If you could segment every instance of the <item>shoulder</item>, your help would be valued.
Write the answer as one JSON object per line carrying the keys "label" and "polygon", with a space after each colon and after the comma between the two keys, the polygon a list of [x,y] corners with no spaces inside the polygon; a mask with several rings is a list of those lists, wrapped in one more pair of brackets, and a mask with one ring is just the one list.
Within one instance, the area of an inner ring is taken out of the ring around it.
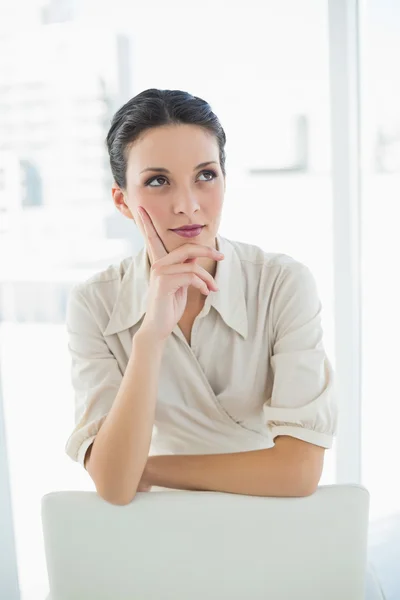
{"label": "shoulder", "polygon": [[256,298],[260,314],[269,314],[274,328],[279,327],[283,330],[291,326],[301,326],[305,323],[317,323],[321,310],[321,303],[318,288],[313,274],[307,265],[290,255],[276,252],[268,252],[256,245],[234,241],[230,241],[241,264],[247,297]]}
{"label": "shoulder", "polygon": [[114,304],[122,283],[124,279],[131,270],[133,260],[131,255],[123,259],[121,262],[109,265],[108,267],[95,273],[88,278],[73,285],[70,292],[70,298],[80,302],[85,303],[92,307],[100,304],[110,307]]}
{"label": "shoulder", "polygon": [[88,289],[93,286],[98,286],[104,283],[107,284],[114,281],[121,281],[132,262],[132,255],[123,259],[121,262],[112,264],[103,270],[97,272],[88,278],[79,283],[74,287],[80,287],[81,291]]}
{"label": "shoulder", "polygon": [[225,242],[232,246],[241,264],[243,272],[258,272],[259,277],[267,277],[279,280],[311,276],[309,268],[303,263],[294,257],[285,253],[273,252],[267,251],[256,245],[236,240],[225,239]]}

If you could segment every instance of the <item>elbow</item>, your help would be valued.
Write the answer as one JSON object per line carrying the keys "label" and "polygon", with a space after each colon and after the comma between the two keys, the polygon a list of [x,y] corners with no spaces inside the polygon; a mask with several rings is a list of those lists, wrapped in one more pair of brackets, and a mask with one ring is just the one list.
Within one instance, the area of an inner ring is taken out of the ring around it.
{"label": "elbow", "polygon": [[109,500],[105,500],[109,503],[115,506],[126,506],[132,503],[134,498],[134,497],[127,500],[121,499]]}
{"label": "elbow", "polygon": [[307,481],[309,482],[304,482],[299,486],[299,490],[298,497],[306,497],[311,496],[315,493],[318,488],[318,482],[312,481]]}
{"label": "elbow", "polygon": [[317,460],[307,460],[302,462],[297,471],[297,488],[299,497],[307,497],[313,495],[317,491],[322,473],[323,465],[323,461]]}
{"label": "elbow", "polygon": [[137,491],[137,487],[131,488],[128,490],[123,488],[115,479],[106,481],[104,480],[104,476],[100,478],[94,474],[93,464],[88,471],[95,486],[97,494],[101,499],[110,504],[118,506],[124,506],[129,504],[134,500]]}
{"label": "elbow", "polygon": [[322,473],[323,465],[323,460],[319,457],[314,455],[306,458],[302,457],[297,457],[293,460],[291,456],[286,462],[286,469],[282,469],[285,474],[284,479],[284,487],[287,493],[283,494],[292,497],[306,497],[311,496],[317,491]]}
{"label": "elbow", "polygon": [[312,482],[306,481],[301,481],[292,479],[290,484],[286,485],[284,491],[280,494],[276,494],[279,496],[284,497],[301,498],[310,496],[314,494],[319,485]]}
{"label": "elbow", "polygon": [[118,506],[125,506],[131,503],[134,499],[136,495],[137,489],[127,491],[119,489],[120,486],[116,485],[115,481],[104,482],[104,473],[100,479],[98,472],[97,474],[95,471],[95,467],[93,459],[89,456],[85,461],[85,468],[90,476],[95,486],[97,494],[101,499],[110,504]]}
{"label": "elbow", "polygon": [[281,494],[284,496],[296,498],[301,498],[311,496],[315,493],[318,487],[318,482],[307,477],[305,478],[301,477],[297,476],[291,478],[290,483],[286,488],[287,493]]}
{"label": "elbow", "polygon": [[115,493],[115,489],[113,492],[101,490],[96,486],[96,491],[99,497],[103,499],[107,503],[117,506],[126,506],[132,503],[136,495],[136,491],[132,494],[119,494]]}
{"label": "elbow", "polygon": [[278,442],[275,442],[275,452],[279,455],[283,472],[285,473],[285,477],[286,483],[290,489],[290,496],[295,497],[307,497],[312,495],[317,491],[323,470],[325,449],[291,437],[277,438]]}

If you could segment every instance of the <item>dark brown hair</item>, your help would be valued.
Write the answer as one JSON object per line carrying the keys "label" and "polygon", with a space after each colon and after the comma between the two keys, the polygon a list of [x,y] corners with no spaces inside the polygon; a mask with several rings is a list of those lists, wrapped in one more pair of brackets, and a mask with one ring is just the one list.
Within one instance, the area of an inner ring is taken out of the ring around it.
{"label": "dark brown hair", "polygon": [[225,177],[225,153],[226,135],[217,117],[213,112],[210,105],[202,99],[180,90],[170,90],[148,89],[138,94],[123,105],[114,115],[106,140],[110,161],[111,168],[115,183],[122,189],[126,188],[127,151],[134,141],[147,130],[156,127],[175,124],[191,124],[200,126],[207,130],[216,137],[219,148],[219,156],[221,169]]}

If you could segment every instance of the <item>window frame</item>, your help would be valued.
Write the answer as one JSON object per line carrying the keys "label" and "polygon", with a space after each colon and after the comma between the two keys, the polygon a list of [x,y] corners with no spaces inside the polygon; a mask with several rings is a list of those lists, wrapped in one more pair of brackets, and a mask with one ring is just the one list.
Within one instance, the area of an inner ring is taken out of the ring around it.
{"label": "window frame", "polygon": [[[359,56],[360,8],[358,0],[328,0],[330,103],[332,185],[333,198],[334,314],[336,390],[339,406],[339,424],[336,442],[336,483],[361,483],[361,272],[360,263],[361,247],[360,229],[361,217],[360,194],[360,97]],[[3,500],[3,509],[0,514],[0,555],[4,557],[0,582],[0,596],[13,600],[20,600],[12,509],[4,414],[0,380],[0,489]]]}

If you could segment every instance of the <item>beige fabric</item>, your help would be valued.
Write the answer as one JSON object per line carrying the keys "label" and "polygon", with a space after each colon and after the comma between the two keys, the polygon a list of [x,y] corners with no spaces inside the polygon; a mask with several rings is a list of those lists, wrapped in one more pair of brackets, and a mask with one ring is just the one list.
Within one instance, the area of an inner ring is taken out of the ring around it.
{"label": "beige fabric", "polygon": [[[267,253],[256,246],[218,236],[217,245],[226,258],[218,263],[215,279],[220,291],[210,293],[201,312],[194,322],[190,347],[177,325],[165,344],[160,376],[151,454],[201,454],[245,451],[271,447],[276,436],[289,435],[326,448],[331,447],[337,421],[337,408],[333,391],[333,372],[322,343],[321,306],[314,278],[306,266],[287,255]],[[74,460],[83,464],[85,453],[105,419],[116,396],[129,359],[133,337],[145,315],[150,267],[145,246],[136,256],[126,258],[118,265],[113,265],[82,283],[76,284],[70,293],[67,311],[68,345],[72,360],[72,381],[75,393],[75,427],[66,444],[66,452]]]}

